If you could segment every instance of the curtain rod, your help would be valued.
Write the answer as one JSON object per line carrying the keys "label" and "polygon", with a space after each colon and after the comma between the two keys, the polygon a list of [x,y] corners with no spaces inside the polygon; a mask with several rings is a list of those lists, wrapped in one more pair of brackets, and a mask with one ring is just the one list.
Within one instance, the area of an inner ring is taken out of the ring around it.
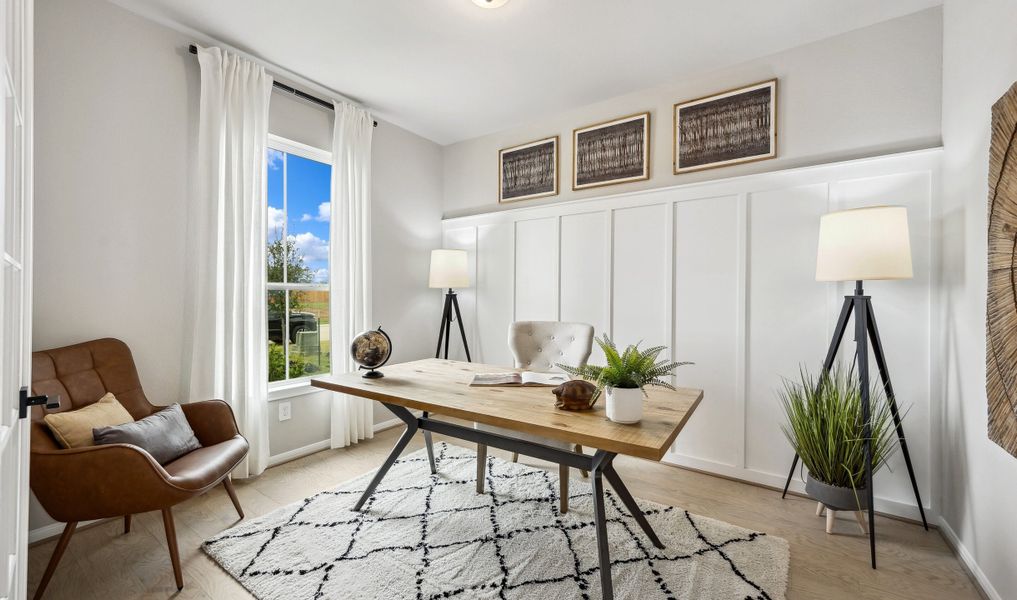
{"label": "curtain rod", "polygon": [[[320,106],[329,110],[334,110],[334,106],[332,102],[317,97],[280,82],[273,78],[273,87],[277,89],[295,96]],[[191,44],[188,49],[190,54],[197,54],[197,45]],[[373,126],[377,128],[378,122],[373,120]]]}

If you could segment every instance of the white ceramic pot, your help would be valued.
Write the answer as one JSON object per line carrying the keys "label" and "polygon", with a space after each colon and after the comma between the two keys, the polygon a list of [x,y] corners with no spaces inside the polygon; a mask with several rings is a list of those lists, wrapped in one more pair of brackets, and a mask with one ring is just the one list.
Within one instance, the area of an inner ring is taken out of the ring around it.
{"label": "white ceramic pot", "polygon": [[643,406],[644,396],[642,390],[638,388],[606,388],[607,397],[606,408],[607,417],[614,422],[626,424],[633,424],[639,422],[643,415]]}

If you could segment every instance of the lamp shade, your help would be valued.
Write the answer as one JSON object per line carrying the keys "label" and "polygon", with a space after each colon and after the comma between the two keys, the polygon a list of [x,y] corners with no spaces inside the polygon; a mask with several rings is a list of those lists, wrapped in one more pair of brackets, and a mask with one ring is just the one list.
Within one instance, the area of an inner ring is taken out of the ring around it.
{"label": "lamp shade", "polygon": [[912,264],[906,208],[899,206],[874,206],[830,213],[821,216],[816,273],[816,281],[841,281],[909,279],[913,277]]}
{"label": "lamp shade", "polygon": [[431,256],[429,280],[429,288],[463,288],[469,286],[468,257],[466,250],[446,249],[437,249],[431,251]]}

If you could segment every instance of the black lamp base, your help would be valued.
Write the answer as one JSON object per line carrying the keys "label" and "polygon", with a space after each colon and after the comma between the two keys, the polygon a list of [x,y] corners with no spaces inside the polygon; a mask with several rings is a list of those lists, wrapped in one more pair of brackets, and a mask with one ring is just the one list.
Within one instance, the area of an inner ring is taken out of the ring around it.
{"label": "black lamp base", "polygon": [[448,289],[445,298],[444,307],[440,326],[435,358],[439,358],[441,354],[443,341],[444,341],[444,358],[448,360],[451,325],[453,318],[453,313],[459,329],[467,362],[472,362],[456,293],[452,289]]}

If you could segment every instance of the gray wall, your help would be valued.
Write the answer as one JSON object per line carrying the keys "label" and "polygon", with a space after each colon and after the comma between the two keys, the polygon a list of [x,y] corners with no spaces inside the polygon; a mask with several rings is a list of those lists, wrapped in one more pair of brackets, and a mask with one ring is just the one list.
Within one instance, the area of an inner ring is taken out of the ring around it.
{"label": "gray wall", "polygon": [[1017,38],[1014,34],[1017,6],[1013,0],[947,0],[944,9],[944,88],[943,95],[944,183],[940,221],[941,237],[941,310],[934,320],[939,330],[940,383],[945,394],[939,462],[942,476],[941,523],[943,532],[960,545],[962,557],[985,587],[995,591],[991,598],[1017,598],[1017,570],[1013,569],[1017,548],[1017,521],[1012,510],[1017,493],[1017,460],[987,438],[987,400],[985,390],[985,339],[988,151],[991,106],[1017,79]]}
{"label": "gray wall", "polygon": [[[937,7],[691,79],[637,92],[554,115],[542,115],[517,128],[447,146],[444,150],[445,213],[448,217],[685,183],[934,146],[940,144],[941,98],[941,10]],[[672,107],[674,103],[775,77],[779,78],[777,159],[675,176],[672,171]],[[651,111],[651,178],[647,181],[571,192],[572,130],[578,127],[646,110]],[[551,135],[561,135],[560,161],[561,193],[556,197],[498,205],[497,150]]]}
{"label": "gray wall", "polygon": [[[159,405],[183,400],[180,376],[183,353],[186,213],[197,124],[199,74],[196,59],[185,51],[191,38],[100,0],[47,0],[36,5],[36,116],[34,349],[49,348],[109,335],[124,339],[132,348],[148,396]],[[440,245],[441,147],[385,122],[374,133],[374,317],[393,335],[396,361],[428,356],[435,316],[440,312],[440,293],[427,289],[427,253]],[[293,420],[280,424],[271,411],[270,443],[272,455],[328,438],[329,418],[327,397],[323,396],[293,399]],[[271,132],[327,149],[331,139],[330,113],[276,93],[271,103]],[[31,527],[45,523],[36,509]]]}

